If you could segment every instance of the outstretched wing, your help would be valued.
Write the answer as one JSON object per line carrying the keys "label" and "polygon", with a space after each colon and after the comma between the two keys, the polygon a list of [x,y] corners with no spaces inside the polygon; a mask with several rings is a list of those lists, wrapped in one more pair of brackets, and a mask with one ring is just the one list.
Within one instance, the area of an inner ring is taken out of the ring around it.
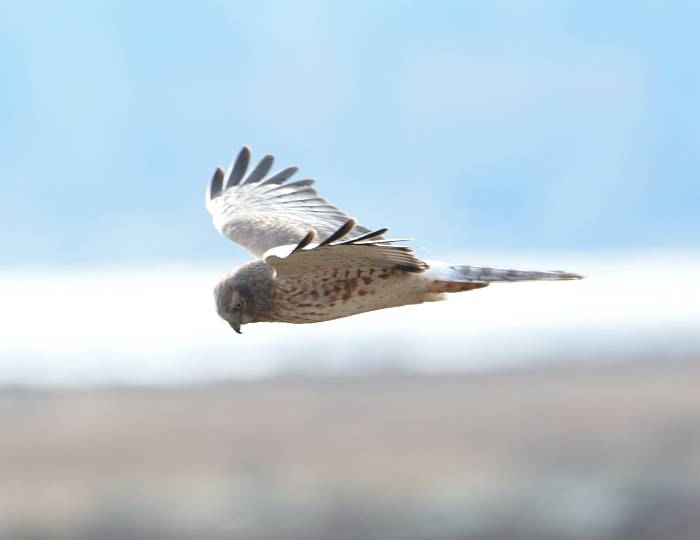
{"label": "outstretched wing", "polygon": [[306,275],[310,272],[363,267],[382,269],[399,269],[411,272],[421,272],[427,269],[428,265],[414,255],[411,248],[393,244],[402,240],[386,240],[382,238],[388,229],[382,229],[353,238],[347,239],[350,232],[357,229],[355,220],[349,219],[327,239],[318,243],[313,243],[313,234],[306,235],[298,244],[282,246],[267,251],[263,256],[263,260],[274,267],[278,275]]}
{"label": "outstretched wing", "polygon": [[[274,161],[274,156],[267,155],[247,174],[251,153],[248,147],[244,146],[227,172],[217,167],[206,195],[206,206],[212,216],[215,227],[226,237],[244,247],[260,258],[270,248],[298,243],[312,230],[321,242],[328,238],[349,219],[347,215],[318,195],[317,191],[311,187],[315,180],[309,179],[287,182],[297,171],[298,167],[288,167],[268,177]],[[356,224],[349,233],[352,238],[369,233],[369,229]]]}

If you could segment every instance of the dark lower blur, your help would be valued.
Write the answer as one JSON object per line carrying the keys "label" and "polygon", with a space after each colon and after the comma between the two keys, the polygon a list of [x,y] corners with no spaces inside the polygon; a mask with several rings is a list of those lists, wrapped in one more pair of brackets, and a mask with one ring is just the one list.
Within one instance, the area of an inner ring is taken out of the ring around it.
{"label": "dark lower blur", "polygon": [[591,367],[541,367],[521,371],[437,377],[397,374],[344,378],[281,377],[269,380],[166,389],[109,389],[51,392],[5,389],[0,396],[0,538],[9,540],[182,539],[358,540],[362,539],[529,540],[610,539],[621,540],[697,540],[700,536],[700,362],[692,360]]}

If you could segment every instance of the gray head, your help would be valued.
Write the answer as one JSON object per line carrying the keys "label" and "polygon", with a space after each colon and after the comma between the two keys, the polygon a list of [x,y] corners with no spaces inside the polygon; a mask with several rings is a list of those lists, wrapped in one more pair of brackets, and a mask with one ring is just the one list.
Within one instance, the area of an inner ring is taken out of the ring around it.
{"label": "gray head", "polygon": [[235,269],[218,283],[214,290],[217,312],[237,333],[241,333],[241,325],[270,319],[265,316],[270,311],[274,292],[274,271],[270,266],[261,261],[255,261],[241,266]]}

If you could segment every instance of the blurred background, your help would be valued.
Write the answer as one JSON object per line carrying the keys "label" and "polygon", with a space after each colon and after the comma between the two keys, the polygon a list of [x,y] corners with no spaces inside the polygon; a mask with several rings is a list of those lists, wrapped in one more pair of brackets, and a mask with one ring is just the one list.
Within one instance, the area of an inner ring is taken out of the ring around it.
{"label": "blurred background", "polygon": [[[696,539],[700,534],[700,180],[700,71],[700,5],[693,2],[504,1],[370,2],[76,2],[0,2],[0,451],[0,537],[10,539],[420,539],[457,540]],[[211,289],[223,273],[252,256],[216,233],[204,208],[204,189],[216,166],[226,166],[244,143],[317,180],[321,194],[369,227],[391,226],[393,236],[412,238],[420,256],[462,263],[576,271],[588,275],[586,281],[492,286],[439,303],[378,312],[313,326],[255,325],[236,336],[215,314]]]}

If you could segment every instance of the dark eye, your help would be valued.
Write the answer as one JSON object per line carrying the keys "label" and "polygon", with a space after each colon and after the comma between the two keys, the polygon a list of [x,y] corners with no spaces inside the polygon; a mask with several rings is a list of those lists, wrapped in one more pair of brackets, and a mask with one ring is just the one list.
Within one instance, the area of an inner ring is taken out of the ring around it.
{"label": "dark eye", "polygon": [[241,310],[245,308],[245,300],[241,298],[233,307],[233,309],[237,310]]}

